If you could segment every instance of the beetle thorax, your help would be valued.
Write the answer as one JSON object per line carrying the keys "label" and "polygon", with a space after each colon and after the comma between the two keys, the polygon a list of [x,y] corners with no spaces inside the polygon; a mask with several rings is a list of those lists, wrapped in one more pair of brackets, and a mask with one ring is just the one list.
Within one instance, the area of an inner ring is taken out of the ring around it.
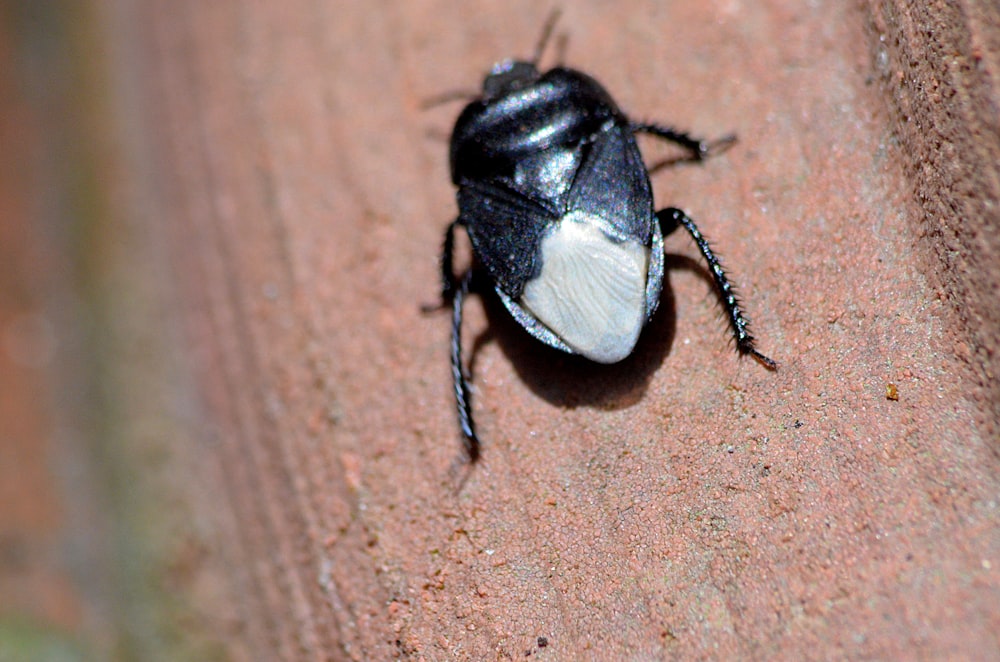
{"label": "beetle thorax", "polygon": [[616,363],[632,352],[645,321],[649,249],[635,240],[622,241],[609,235],[606,229],[612,225],[598,216],[576,211],[564,216],[543,239],[540,248],[541,272],[526,284],[520,303],[576,352],[598,363]]}

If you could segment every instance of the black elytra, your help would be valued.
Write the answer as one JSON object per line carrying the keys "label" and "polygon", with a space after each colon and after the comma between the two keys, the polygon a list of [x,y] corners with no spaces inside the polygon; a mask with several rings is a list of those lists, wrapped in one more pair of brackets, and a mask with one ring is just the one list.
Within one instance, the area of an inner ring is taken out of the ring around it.
{"label": "black elytra", "polygon": [[689,232],[707,262],[741,354],[752,356],[771,371],[777,368],[776,362],[759,352],[731,284],[707,241],[688,214],[672,207],[655,212],[648,173],[634,136],[643,132],[687,149],[691,160],[700,160],[733,142],[732,136],[710,143],[663,126],[630,121],[600,84],[580,71],[558,66],[542,73],[536,66],[559,13],[551,14],[532,62],[507,60],[495,65],[484,81],[481,96],[467,104],[455,124],[450,141],[451,178],[457,187],[458,216],[446,229],[442,258],[443,300],[452,304],[451,364],[459,421],[470,462],[478,460],[481,446],[473,422],[469,385],[463,367],[461,333],[463,303],[472,283],[472,269],[457,277],[452,266],[455,228],[460,225],[467,231],[476,260],[484,267],[501,301],[518,323],[534,337],[551,346],[602,363],[614,363],[631,354],[639,333],[657,309],[662,287],[664,262],[663,237],[681,225]]}

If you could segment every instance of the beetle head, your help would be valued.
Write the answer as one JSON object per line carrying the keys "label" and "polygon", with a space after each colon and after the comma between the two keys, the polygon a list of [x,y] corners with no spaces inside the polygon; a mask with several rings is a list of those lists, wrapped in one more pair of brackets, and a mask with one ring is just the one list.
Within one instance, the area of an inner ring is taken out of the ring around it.
{"label": "beetle head", "polygon": [[488,101],[528,87],[537,82],[540,77],[540,73],[534,62],[527,62],[511,60],[505,60],[496,64],[484,80],[483,87],[483,100]]}
{"label": "beetle head", "polygon": [[535,49],[534,56],[531,61],[525,61],[506,59],[496,64],[484,80],[482,100],[487,102],[528,87],[538,81],[541,76],[538,65],[545,48],[552,34],[555,25],[561,13],[559,9],[554,9],[549,15],[544,24],[541,35]]}

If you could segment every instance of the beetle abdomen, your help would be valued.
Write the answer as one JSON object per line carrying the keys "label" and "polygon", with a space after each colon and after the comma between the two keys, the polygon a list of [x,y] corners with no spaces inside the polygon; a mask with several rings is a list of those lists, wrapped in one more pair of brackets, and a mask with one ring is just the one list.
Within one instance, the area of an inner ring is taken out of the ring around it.
{"label": "beetle abdomen", "polygon": [[649,249],[636,240],[615,241],[602,230],[607,221],[581,212],[572,212],[565,216],[541,242],[541,273],[526,284],[520,303],[574,351],[595,362],[616,363],[631,354],[646,319],[646,296]]}

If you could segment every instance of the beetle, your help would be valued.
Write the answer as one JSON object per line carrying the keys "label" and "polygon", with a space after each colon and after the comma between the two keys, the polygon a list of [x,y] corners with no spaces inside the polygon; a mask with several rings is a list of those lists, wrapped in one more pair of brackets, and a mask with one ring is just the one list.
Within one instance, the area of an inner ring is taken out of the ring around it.
{"label": "beetle", "polygon": [[680,208],[654,209],[649,174],[638,149],[635,134],[647,134],[681,146],[696,162],[733,143],[734,136],[709,142],[659,124],[636,122],[623,113],[603,86],[584,72],[560,66],[541,72],[537,66],[558,14],[550,15],[532,61],[506,59],[495,65],[483,80],[482,93],[462,109],[450,137],[450,175],[457,189],[458,217],[447,226],[441,259],[443,305],[452,307],[451,369],[459,421],[470,463],[479,460],[480,444],[473,421],[469,384],[463,369],[461,333],[463,305],[473,280],[472,266],[460,277],[454,273],[453,256],[456,227],[466,229],[475,261],[483,267],[505,308],[529,334],[554,348],[608,365],[631,355],[641,331],[656,311],[662,290],[664,266],[663,237],[682,225],[691,236],[707,263],[721,299],[740,354],[752,356],[772,371],[778,364],[757,350],[746,316],[716,255],[692,219]]}

